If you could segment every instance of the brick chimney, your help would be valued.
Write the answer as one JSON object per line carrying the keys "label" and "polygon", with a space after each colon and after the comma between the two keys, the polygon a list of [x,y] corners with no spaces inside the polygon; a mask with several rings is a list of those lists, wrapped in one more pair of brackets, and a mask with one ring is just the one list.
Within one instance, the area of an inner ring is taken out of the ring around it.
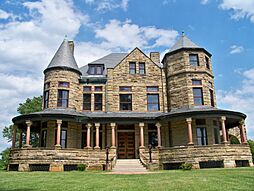
{"label": "brick chimney", "polygon": [[153,62],[158,63],[160,63],[160,53],[158,52],[150,52],[150,58]]}
{"label": "brick chimney", "polygon": [[72,53],[73,55],[74,53],[74,42],[72,41],[68,41],[70,49],[71,49]]}

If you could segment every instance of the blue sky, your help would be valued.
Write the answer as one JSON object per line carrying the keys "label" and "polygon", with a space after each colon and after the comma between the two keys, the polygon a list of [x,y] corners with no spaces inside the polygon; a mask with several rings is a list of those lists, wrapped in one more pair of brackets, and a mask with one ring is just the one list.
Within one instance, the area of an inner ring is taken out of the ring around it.
{"label": "blue sky", "polygon": [[[0,7],[0,117],[0,131],[7,125],[11,123],[11,118],[17,114],[16,110],[18,103],[22,102],[28,97],[42,95],[43,71],[50,61],[58,47],[66,35],[75,41],[75,57],[80,67],[111,52],[128,52],[137,46],[147,53],[151,51],[158,51],[163,55],[174,43],[182,31],[194,42],[200,46],[206,48],[212,55],[213,69],[215,77],[215,84],[217,95],[217,106],[222,108],[242,111],[248,115],[246,123],[248,131],[248,137],[254,139],[254,83],[254,0],[159,0],[41,0],[37,1],[27,0],[0,0]],[[9,145],[0,132],[0,151]]]}

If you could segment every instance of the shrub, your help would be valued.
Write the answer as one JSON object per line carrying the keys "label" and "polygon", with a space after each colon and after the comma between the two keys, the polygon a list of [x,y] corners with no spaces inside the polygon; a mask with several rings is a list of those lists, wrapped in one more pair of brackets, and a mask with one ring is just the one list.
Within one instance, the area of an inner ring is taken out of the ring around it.
{"label": "shrub", "polygon": [[180,167],[181,169],[186,170],[191,170],[193,165],[189,163],[183,163]]}
{"label": "shrub", "polygon": [[77,167],[78,171],[85,171],[86,169],[86,164],[78,164]]}
{"label": "shrub", "polygon": [[252,155],[252,158],[254,164],[254,141],[252,140],[248,140],[248,144],[249,144]]}
{"label": "shrub", "polygon": [[7,170],[8,165],[9,161],[10,148],[8,148],[1,152],[0,154],[2,159],[0,161],[0,170]]}

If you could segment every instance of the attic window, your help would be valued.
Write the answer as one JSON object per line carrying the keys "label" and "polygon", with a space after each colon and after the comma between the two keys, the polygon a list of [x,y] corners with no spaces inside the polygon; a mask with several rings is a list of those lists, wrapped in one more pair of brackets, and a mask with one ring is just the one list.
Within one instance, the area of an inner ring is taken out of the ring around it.
{"label": "attic window", "polygon": [[91,75],[102,75],[103,73],[103,65],[89,65],[88,74]]}

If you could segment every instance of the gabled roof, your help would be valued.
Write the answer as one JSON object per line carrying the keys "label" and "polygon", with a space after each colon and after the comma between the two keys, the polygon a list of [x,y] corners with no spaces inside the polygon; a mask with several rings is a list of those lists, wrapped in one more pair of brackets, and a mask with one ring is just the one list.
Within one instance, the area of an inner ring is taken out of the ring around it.
{"label": "gabled roof", "polygon": [[178,40],[171,48],[169,51],[170,52],[183,48],[201,48],[193,42],[187,37],[183,34]]}
{"label": "gabled roof", "polygon": [[106,75],[106,69],[109,68],[113,68],[125,58],[128,54],[129,53],[112,53],[110,54],[109,54],[99,59],[92,62],[87,65],[84,66],[80,68],[81,73],[82,71],[82,76],[88,76],[89,74],[87,73],[88,69],[88,66],[92,64],[103,64],[105,68],[103,76],[104,75]]}
{"label": "gabled roof", "polygon": [[48,66],[44,71],[44,73],[48,70],[54,68],[61,68],[70,69],[75,71],[81,74],[81,73],[79,70],[78,66],[76,62],[72,51],[69,44],[68,40],[64,39],[64,40],[58,49],[53,58]]}

